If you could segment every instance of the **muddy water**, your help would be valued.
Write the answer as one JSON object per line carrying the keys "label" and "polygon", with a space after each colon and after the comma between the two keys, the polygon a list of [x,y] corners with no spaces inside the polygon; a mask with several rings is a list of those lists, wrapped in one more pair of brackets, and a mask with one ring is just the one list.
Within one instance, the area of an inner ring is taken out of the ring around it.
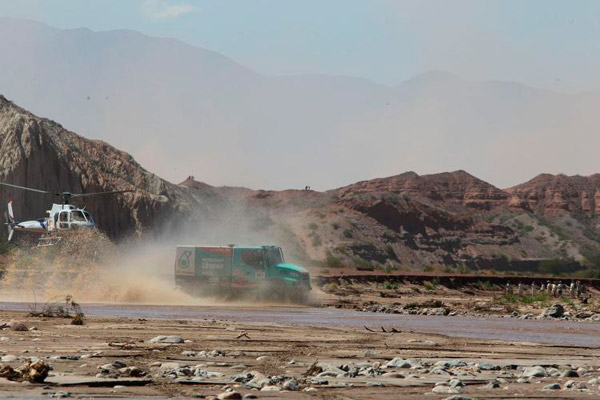
{"label": "muddy water", "polygon": [[[494,339],[515,342],[526,342],[552,344],[571,346],[600,347],[600,323],[553,321],[521,320],[512,318],[490,318],[396,315],[324,308],[266,306],[260,307],[238,306],[172,306],[93,304],[86,304],[81,307],[87,315],[110,317],[179,319],[203,319],[226,320],[242,322],[284,324],[341,328],[357,328],[361,329],[365,326],[375,329],[394,327],[398,330],[448,335],[449,336],[480,339]],[[32,309],[32,304],[26,303],[1,302],[0,309],[6,310],[27,311]]]}

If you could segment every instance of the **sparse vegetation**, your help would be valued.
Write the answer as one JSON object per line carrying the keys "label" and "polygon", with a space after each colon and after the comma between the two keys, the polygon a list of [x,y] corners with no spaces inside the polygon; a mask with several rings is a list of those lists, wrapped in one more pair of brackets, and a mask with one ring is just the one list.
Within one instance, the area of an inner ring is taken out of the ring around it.
{"label": "sparse vegetation", "polygon": [[435,278],[430,281],[425,281],[423,284],[424,288],[429,291],[434,291],[439,285],[439,280],[436,278]]}
{"label": "sparse vegetation", "polygon": [[392,246],[388,244],[386,247],[386,256],[391,260],[398,260],[397,256]]}
{"label": "sparse vegetation", "polygon": [[544,226],[549,229],[549,231],[557,237],[559,241],[570,240],[571,238],[568,232],[544,218],[539,217],[538,220],[540,224],[540,225]]}
{"label": "sparse vegetation", "polygon": [[335,222],[334,221],[331,225],[334,230],[338,230],[340,227],[341,226],[337,223]]}
{"label": "sparse vegetation", "polygon": [[307,225],[307,226],[309,230],[313,231],[318,229],[318,225],[316,223],[312,222]]}
{"label": "sparse vegetation", "polygon": [[464,264],[459,264],[456,269],[456,273],[461,274],[466,274],[471,272],[471,269],[467,266]]}
{"label": "sparse vegetation", "polygon": [[574,264],[577,263],[573,260],[567,259],[551,259],[541,261],[539,266],[538,271],[545,274],[560,275],[568,272],[572,272]]}
{"label": "sparse vegetation", "polygon": [[389,273],[396,271],[398,269],[393,263],[389,263],[389,262],[385,264],[383,268],[384,272]]}
{"label": "sparse vegetation", "polygon": [[343,232],[343,236],[348,239],[353,238],[353,234],[351,230],[349,229],[345,229]]}
{"label": "sparse vegetation", "polygon": [[483,281],[477,281],[476,284],[481,290],[488,291],[492,291],[496,289],[492,283],[491,285],[491,282],[487,280]]}
{"label": "sparse vegetation", "polygon": [[324,259],[323,265],[324,267],[332,269],[336,269],[343,268],[344,266],[340,258],[335,256],[329,251],[327,251],[325,261]]}
{"label": "sparse vegetation", "polygon": [[322,241],[319,235],[315,234],[316,235],[312,235],[312,239],[311,242],[314,247],[319,247],[322,245]]}
{"label": "sparse vegetation", "polygon": [[10,252],[12,247],[10,244],[3,242],[1,243],[0,244],[0,255],[4,255],[9,253]]}
{"label": "sparse vegetation", "polygon": [[[506,294],[498,298],[497,301],[502,304],[539,304],[543,306],[548,305],[551,301],[550,295],[546,292],[539,292],[533,295],[523,295],[519,296],[514,294]],[[563,302],[565,299],[563,297]]]}

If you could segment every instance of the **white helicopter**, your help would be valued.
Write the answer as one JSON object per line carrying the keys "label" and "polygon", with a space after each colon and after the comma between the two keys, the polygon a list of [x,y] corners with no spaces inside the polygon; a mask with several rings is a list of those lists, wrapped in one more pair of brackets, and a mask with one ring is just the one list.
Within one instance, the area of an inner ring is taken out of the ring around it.
{"label": "white helicopter", "polygon": [[[72,198],[85,197],[99,195],[116,194],[130,192],[134,192],[134,190],[126,190],[86,193],[77,193],[65,192],[59,193],[31,188],[0,182],[0,186],[3,186],[62,197],[64,202],[61,204],[54,203],[51,209],[46,211],[47,216],[41,219],[25,221],[17,221],[14,216],[11,200],[8,204],[8,212],[6,224],[8,228],[8,241],[11,240],[15,231],[23,231],[44,234],[51,234],[56,231],[63,231],[78,228],[93,228],[95,224],[93,217],[85,208],[79,208],[74,205],[70,204]],[[60,237],[54,237],[46,238],[42,237],[40,244],[45,240],[50,239],[50,245],[60,241]]]}

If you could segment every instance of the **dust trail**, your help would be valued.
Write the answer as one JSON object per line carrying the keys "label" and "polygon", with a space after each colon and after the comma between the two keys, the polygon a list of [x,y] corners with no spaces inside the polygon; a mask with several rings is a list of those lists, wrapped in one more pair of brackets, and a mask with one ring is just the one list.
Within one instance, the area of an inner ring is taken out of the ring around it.
{"label": "dust trail", "polygon": [[3,300],[24,301],[41,301],[59,295],[71,294],[78,302],[148,303],[159,304],[200,304],[206,300],[194,298],[176,289],[173,279],[172,264],[172,249],[155,245],[133,244],[118,246],[114,244],[98,231],[88,229],[64,234],[59,245],[47,247],[20,248],[12,253],[1,284]]}

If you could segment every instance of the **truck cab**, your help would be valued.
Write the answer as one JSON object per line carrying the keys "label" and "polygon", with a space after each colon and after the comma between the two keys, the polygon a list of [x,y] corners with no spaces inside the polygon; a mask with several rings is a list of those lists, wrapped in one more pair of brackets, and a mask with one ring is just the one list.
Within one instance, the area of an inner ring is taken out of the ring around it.
{"label": "truck cab", "polygon": [[274,301],[286,298],[304,303],[311,289],[309,273],[304,268],[292,264],[286,263],[281,248],[277,246],[223,246],[219,247],[203,246],[177,246],[177,259],[175,267],[175,276],[177,285],[187,291],[201,294],[217,291],[221,292],[225,290],[231,293],[252,293],[266,300]]}

